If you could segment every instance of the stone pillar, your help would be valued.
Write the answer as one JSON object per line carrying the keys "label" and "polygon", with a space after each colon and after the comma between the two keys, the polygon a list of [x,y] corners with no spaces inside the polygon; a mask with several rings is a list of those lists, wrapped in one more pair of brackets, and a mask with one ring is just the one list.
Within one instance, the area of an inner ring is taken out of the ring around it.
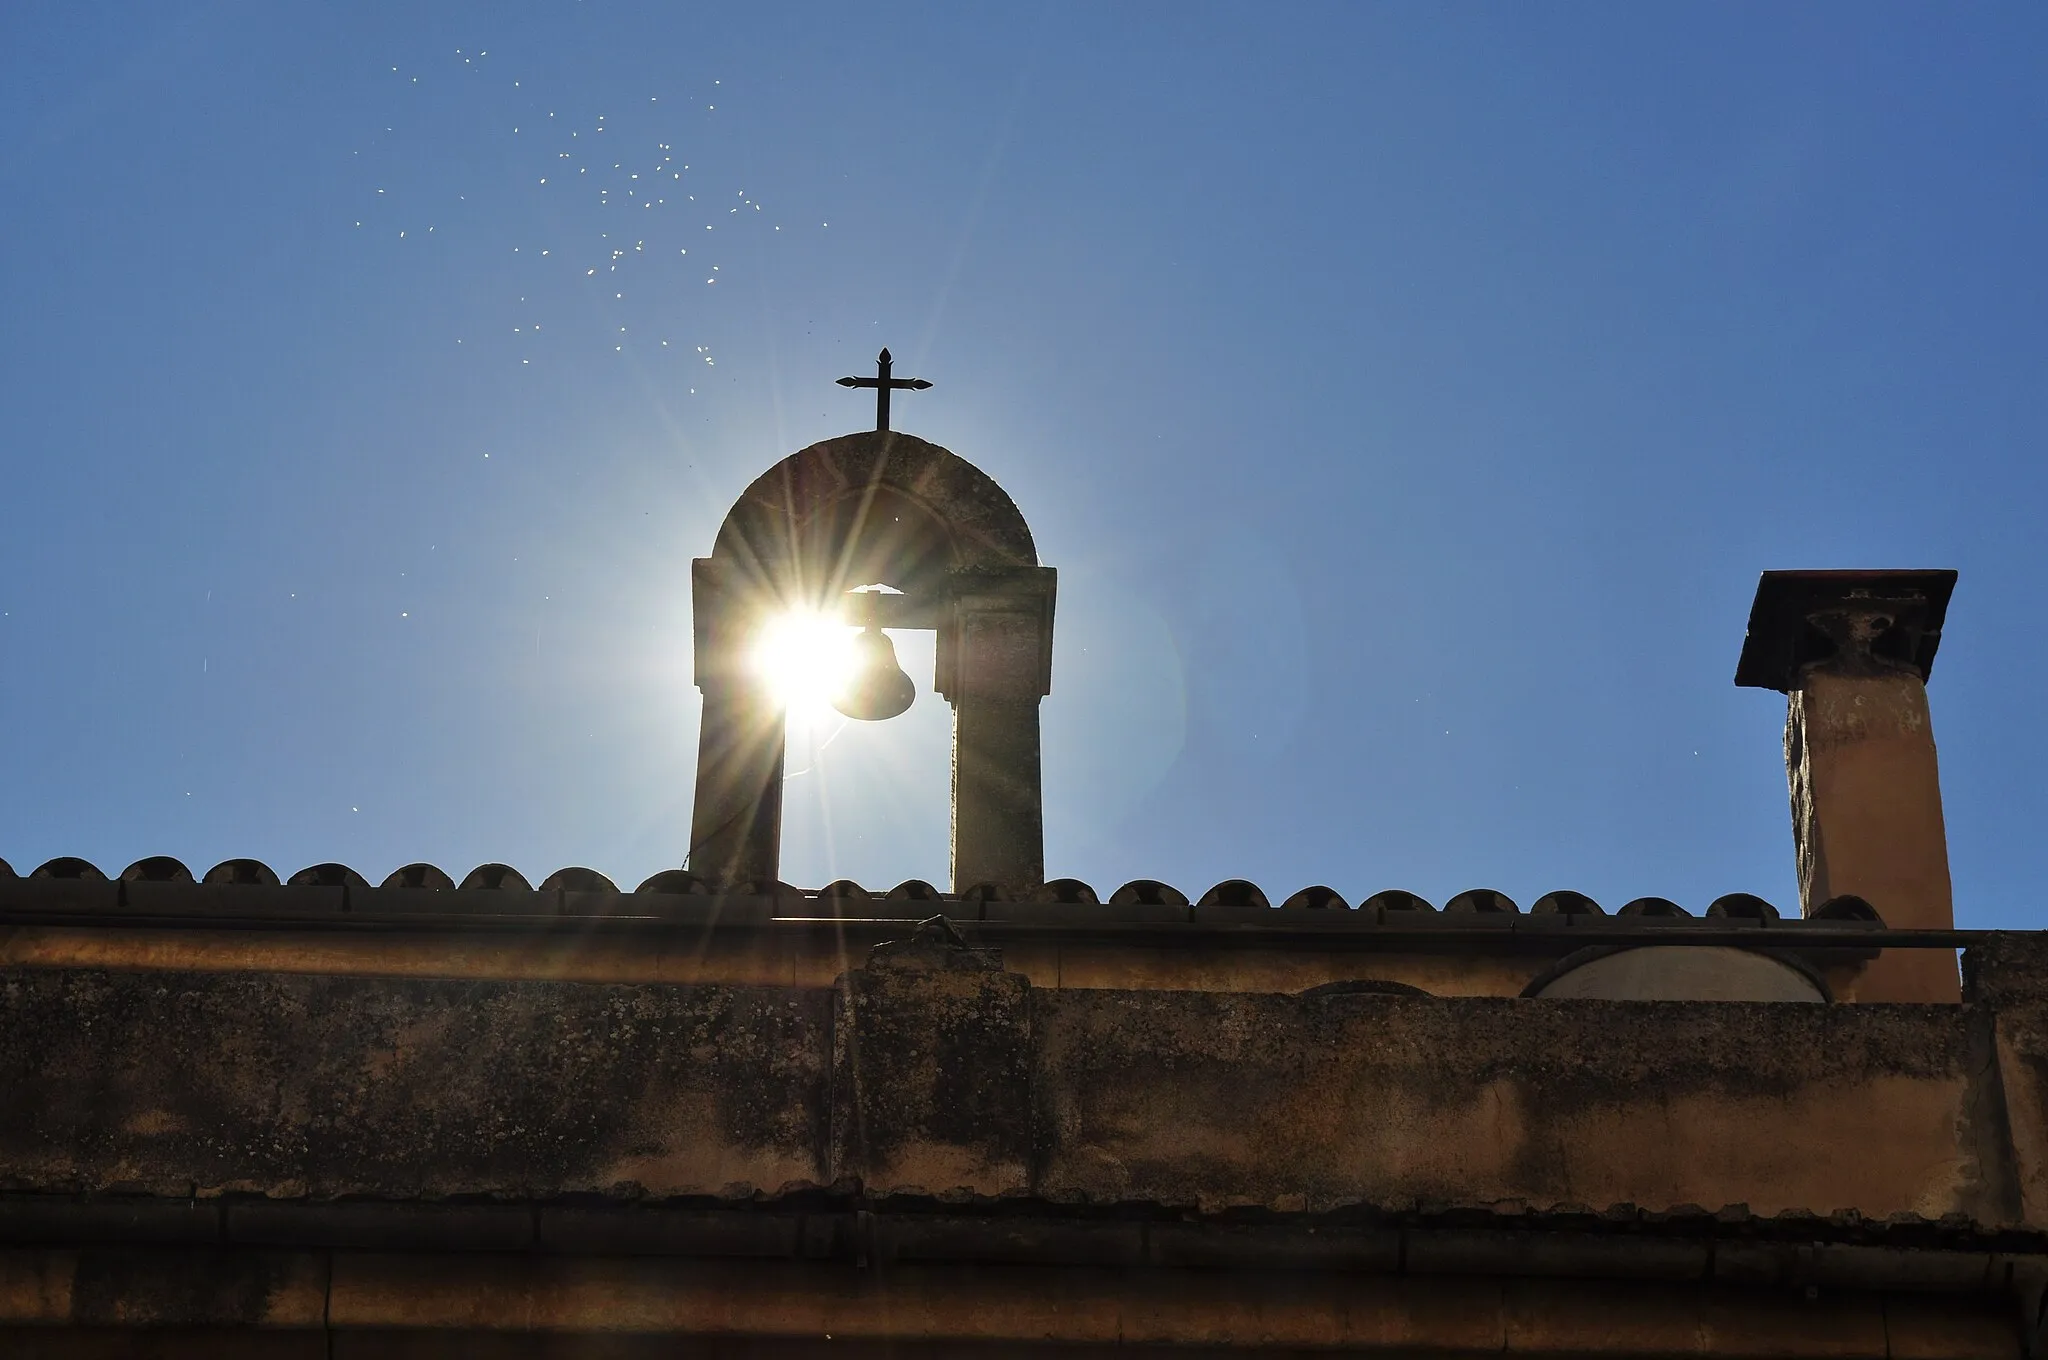
{"label": "stone pillar", "polygon": [[785,714],[757,685],[703,684],[704,700],[688,869],[693,875],[724,888],[750,881],[774,882],[779,876],[779,850],[785,758]]}
{"label": "stone pillar", "polygon": [[[1868,900],[1890,928],[1952,929],[1954,914],[1936,755],[1925,689],[1955,572],[1767,572],[1760,583],[1736,682],[1788,693],[1785,751],[1803,913],[1809,915],[1832,898],[1849,894]],[[1861,1001],[1955,1002],[1961,998],[1956,959],[1948,950],[1893,950],[1882,953],[1856,981],[1849,999]]]}
{"label": "stone pillar", "polygon": [[937,687],[954,707],[952,874],[955,892],[986,883],[1020,894],[1044,882],[1044,869],[1039,702],[1049,692],[1055,573],[1051,568],[1029,567],[1004,572],[956,576],[950,616],[941,628]]}
{"label": "stone pillar", "polygon": [[688,869],[692,874],[721,887],[778,878],[785,752],[785,710],[748,671],[749,625],[761,611],[749,608],[747,583],[731,565],[714,559],[696,559],[692,573],[696,681],[704,696]]}

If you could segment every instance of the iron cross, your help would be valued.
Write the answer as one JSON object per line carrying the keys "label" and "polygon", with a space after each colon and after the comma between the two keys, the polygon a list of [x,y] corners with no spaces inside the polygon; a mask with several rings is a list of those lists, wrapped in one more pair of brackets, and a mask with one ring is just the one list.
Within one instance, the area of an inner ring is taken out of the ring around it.
{"label": "iron cross", "polygon": [[838,385],[851,388],[872,388],[877,390],[877,431],[890,430],[890,395],[892,390],[926,390],[934,384],[921,378],[897,379],[892,377],[893,360],[889,350],[885,348],[879,353],[877,377],[867,378],[849,376],[836,380]]}

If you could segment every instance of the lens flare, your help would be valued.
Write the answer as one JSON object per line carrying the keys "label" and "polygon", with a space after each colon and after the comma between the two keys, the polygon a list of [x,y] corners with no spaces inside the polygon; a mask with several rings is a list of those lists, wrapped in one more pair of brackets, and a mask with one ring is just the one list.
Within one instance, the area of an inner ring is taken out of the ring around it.
{"label": "lens flare", "polygon": [[831,704],[852,680],[857,658],[853,646],[856,630],[843,622],[816,611],[791,611],[768,620],[753,653],[753,667],[769,690],[791,715],[814,720],[836,717]]}

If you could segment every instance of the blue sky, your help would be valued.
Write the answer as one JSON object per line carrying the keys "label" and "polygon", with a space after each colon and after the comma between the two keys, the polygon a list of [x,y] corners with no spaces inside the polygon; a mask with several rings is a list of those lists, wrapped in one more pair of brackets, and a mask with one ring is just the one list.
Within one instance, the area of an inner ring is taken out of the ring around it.
{"label": "blue sky", "polygon": [[[1044,705],[1049,870],[1110,888],[1130,877],[1380,890],[1670,896],[1696,910],[1726,890],[1796,898],[1779,742],[1783,700],[1730,684],[1756,574],[1777,567],[1956,567],[1962,573],[1932,691],[1962,923],[2033,926],[2048,736],[2039,708],[2048,352],[2048,11],[2039,6],[1739,5],[14,5],[0,10],[0,825],[0,854],[17,868],[78,853],[113,871],[143,855],[350,863],[375,879],[405,861],[596,867],[628,886],[684,854],[698,715],[688,658],[688,568],[747,481],[793,449],[870,423],[869,399],[832,386],[886,344],[934,389],[899,400],[897,423],[974,461],[1011,491],[1061,578],[1054,695]],[[792,753],[785,878],[945,879],[947,709],[927,692],[902,720],[801,737]]]}

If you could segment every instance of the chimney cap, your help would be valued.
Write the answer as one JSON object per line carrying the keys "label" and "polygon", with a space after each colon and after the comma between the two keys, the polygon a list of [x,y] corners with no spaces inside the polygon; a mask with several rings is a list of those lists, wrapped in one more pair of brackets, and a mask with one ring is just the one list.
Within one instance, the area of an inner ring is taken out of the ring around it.
{"label": "chimney cap", "polygon": [[[1764,572],[1760,579],[1734,681],[1739,686],[1790,691],[1799,688],[1808,669],[1831,662],[1878,671],[1910,671],[1924,682],[1930,674],[1957,571],[1943,570],[1797,570]],[[1842,625],[1853,615],[1865,622],[1846,646]]]}

